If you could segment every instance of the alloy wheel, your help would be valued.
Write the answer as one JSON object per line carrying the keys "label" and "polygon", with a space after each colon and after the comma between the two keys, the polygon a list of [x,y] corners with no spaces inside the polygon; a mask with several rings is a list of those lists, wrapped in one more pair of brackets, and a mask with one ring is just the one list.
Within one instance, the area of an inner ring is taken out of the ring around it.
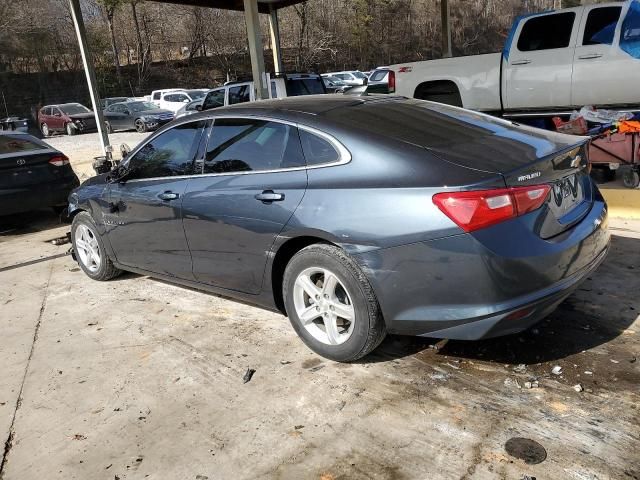
{"label": "alloy wheel", "polygon": [[347,289],[335,274],[325,268],[314,267],[303,270],[298,276],[294,284],[293,299],[297,315],[303,327],[317,340],[328,345],[340,345],[349,339],[353,332],[356,319],[354,307]]}
{"label": "alloy wheel", "polygon": [[44,137],[48,137],[49,135],[49,129],[47,124],[45,123],[44,122],[41,126],[41,130]]}
{"label": "alloy wheel", "polygon": [[135,125],[136,131],[140,133],[143,133],[147,130],[143,121],[138,119],[138,120],[135,121]]}
{"label": "alloy wheel", "polygon": [[83,224],[80,224],[75,231],[75,244],[78,256],[83,265],[91,272],[94,273],[99,270],[102,260],[100,254],[100,250],[96,234],[87,226]]}

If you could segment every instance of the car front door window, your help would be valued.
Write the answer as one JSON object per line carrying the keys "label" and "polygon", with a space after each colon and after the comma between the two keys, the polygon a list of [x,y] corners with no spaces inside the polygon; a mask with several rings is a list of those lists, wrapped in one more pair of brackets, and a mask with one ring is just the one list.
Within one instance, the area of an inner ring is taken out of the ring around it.
{"label": "car front door window", "polygon": [[130,173],[128,179],[143,179],[189,175],[194,174],[194,162],[201,134],[205,123],[200,121],[183,124],[166,131],[154,138],[137,151],[128,163]]}
{"label": "car front door window", "polygon": [[242,85],[240,86],[229,87],[229,104],[231,105],[241,103],[250,102],[250,85]]}

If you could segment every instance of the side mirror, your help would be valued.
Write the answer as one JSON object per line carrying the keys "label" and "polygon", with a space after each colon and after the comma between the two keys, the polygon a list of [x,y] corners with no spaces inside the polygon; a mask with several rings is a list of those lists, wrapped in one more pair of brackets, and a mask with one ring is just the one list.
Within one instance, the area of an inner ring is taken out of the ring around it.
{"label": "side mirror", "polygon": [[189,100],[187,99],[185,99],[181,102],[184,103],[189,103]]}
{"label": "side mirror", "polygon": [[113,168],[107,178],[107,183],[123,182],[130,171],[126,166],[119,164]]}
{"label": "side mirror", "polygon": [[120,151],[122,159],[126,158],[129,154],[131,150],[131,148],[125,143],[124,143],[120,145]]}
{"label": "side mirror", "polygon": [[203,109],[203,105],[201,104],[197,105],[196,106],[196,110],[198,111],[202,111]]}
{"label": "side mirror", "polygon": [[127,115],[131,115],[131,112],[128,110],[124,110],[123,113]]}

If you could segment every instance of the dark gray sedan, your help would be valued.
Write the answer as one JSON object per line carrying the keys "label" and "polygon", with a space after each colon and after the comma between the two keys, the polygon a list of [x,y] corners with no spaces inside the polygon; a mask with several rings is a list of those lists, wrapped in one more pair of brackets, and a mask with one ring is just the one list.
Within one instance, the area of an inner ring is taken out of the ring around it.
{"label": "dark gray sedan", "polygon": [[161,109],[149,102],[139,101],[129,101],[127,102],[115,103],[106,108],[104,113],[107,131],[112,132],[118,130],[135,130],[141,133],[154,130],[174,119],[174,114],[169,110]]}
{"label": "dark gray sedan", "polygon": [[339,361],[356,360],[374,349],[388,332],[456,339],[476,339],[513,333],[526,329],[554,310],[604,259],[609,243],[606,204],[588,174],[585,140],[522,126],[455,107],[400,97],[314,96],[253,103],[198,113],[165,127],[133,150],[119,169],[88,180],[70,196],[73,248],[81,267],[90,278],[106,281],[126,269],[236,298],[285,313],[304,342],[320,355]]}

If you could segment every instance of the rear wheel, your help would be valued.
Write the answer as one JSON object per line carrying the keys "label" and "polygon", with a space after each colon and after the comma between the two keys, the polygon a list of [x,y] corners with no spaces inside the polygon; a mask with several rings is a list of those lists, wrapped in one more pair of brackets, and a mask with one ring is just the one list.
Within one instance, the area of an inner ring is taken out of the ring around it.
{"label": "rear wheel", "polygon": [[638,171],[634,169],[628,169],[623,176],[623,180],[625,187],[630,188],[637,188],[640,184],[640,175]]}
{"label": "rear wheel", "polygon": [[43,122],[41,125],[41,131],[44,137],[48,137],[50,136],[50,132],[49,128],[47,124]]}
{"label": "rear wheel", "polygon": [[141,133],[145,133],[147,130],[146,125],[144,121],[140,119],[136,119],[135,122],[135,128],[137,132]]}
{"label": "rear wheel", "polygon": [[420,99],[446,104],[459,107],[463,106],[460,93],[456,84],[450,81],[435,81],[419,84],[414,93],[414,97]]}
{"label": "rear wheel", "polygon": [[105,121],[105,131],[109,134],[113,133],[113,129],[109,121]]}
{"label": "rear wheel", "polygon": [[106,253],[103,242],[100,236],[97,232],[96,226],[90,214],[86,212],[81,212],[74,217],[71,230],[71,235],[73,247],[78,263],[82,269],[90,278],[100,281],[104,281],[109,280],[119,275],[122,272],[114,266],[111,260]]}
{"label": "rear wheel", "polygon": [[354,261],[342,250],[332,245],[316,244],[303,249],[294,256],[286,267],[283,285],[283,292],[287,314],[294,329],[309,348],[323,357],[342,362],[354,361],[368,354],[380,344],[386,334],[385,326],[376,297],[366,277]]}

